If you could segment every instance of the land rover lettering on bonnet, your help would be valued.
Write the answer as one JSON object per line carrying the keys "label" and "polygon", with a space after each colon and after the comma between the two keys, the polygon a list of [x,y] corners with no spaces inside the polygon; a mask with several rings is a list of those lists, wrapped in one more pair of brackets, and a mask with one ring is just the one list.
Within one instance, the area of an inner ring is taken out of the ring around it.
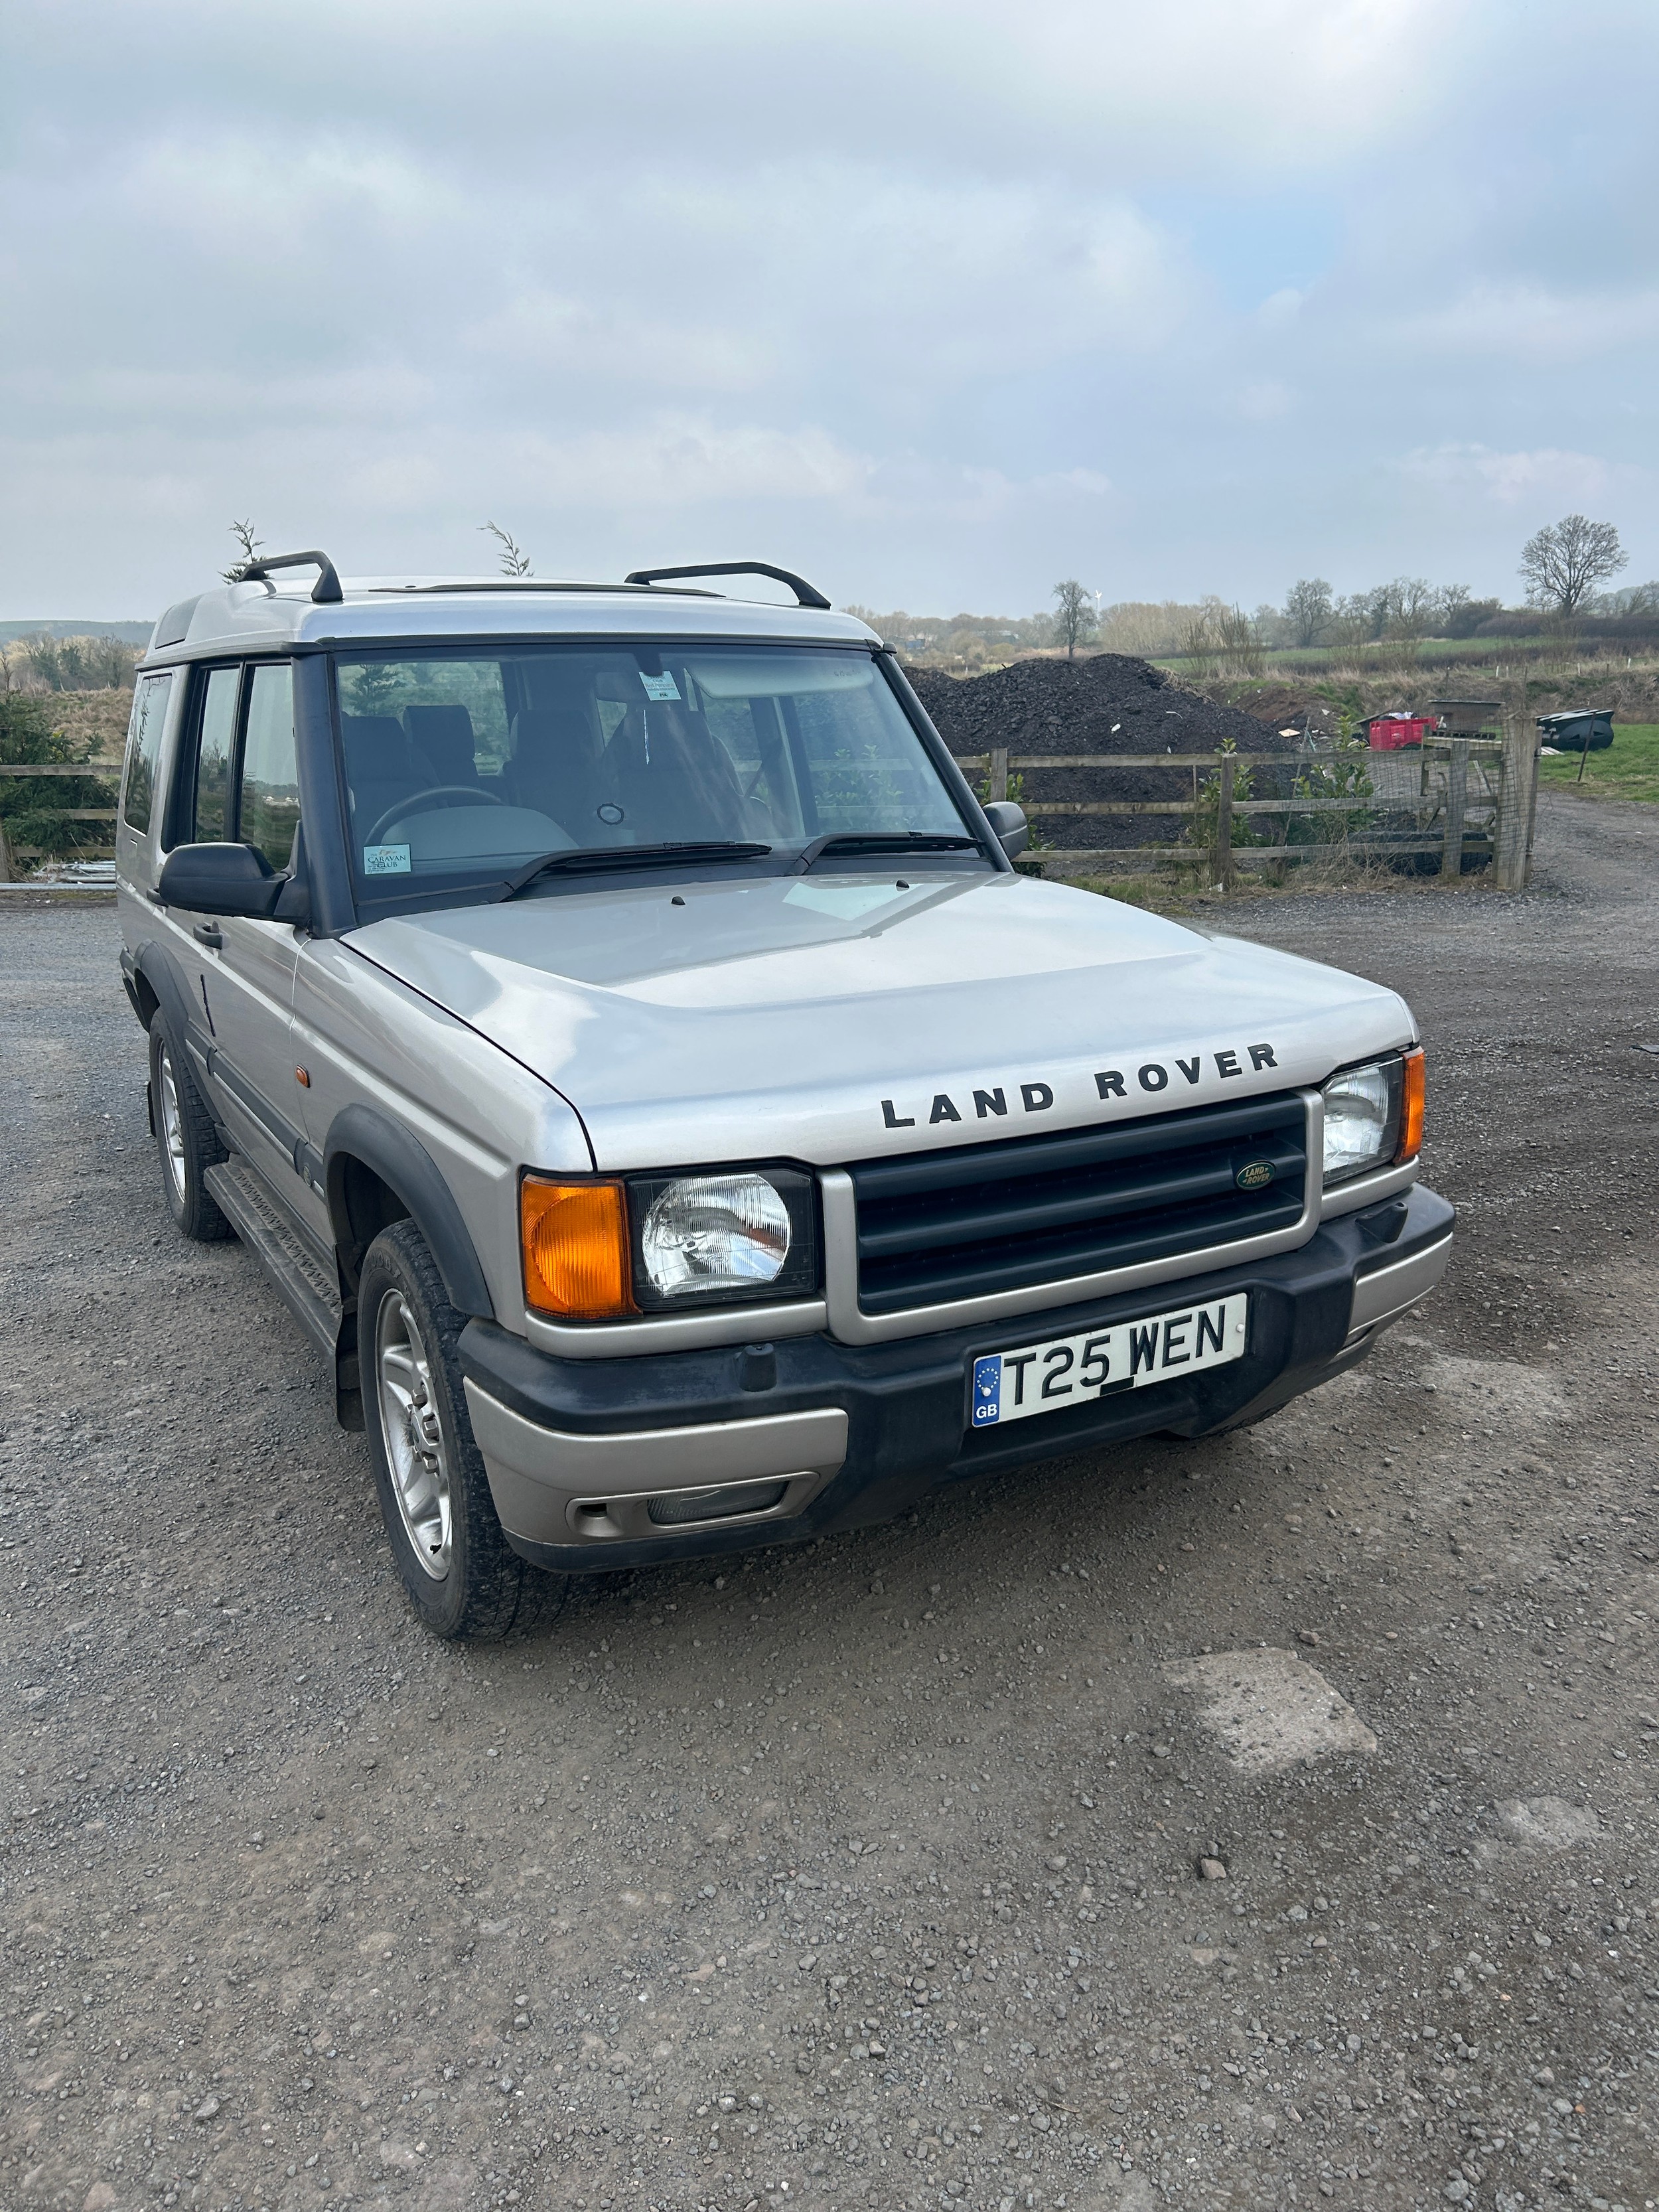
{"label": "land rover lettering on bonnet", "polygon": [[[1438,1280],[1450,1250],[1453,1210],[1419,1182],[1425,1066],[1409,1008],[1382,987],[1022,874],[1021,810],[978,802],[881,640],[785,569],[638,570],[621,585],[437,578],[351,580],[318,551],[262,559],[164,615],[139,672],[116,851],[125,988],[148,1039],[150,1109],[164,1202],[185,1237],[241,1239],[331,1380],[339,1420],[362,1432],[398,1574],[415,1612],[441,1636],[497,1637],[529,1620],[559,1576],[812,1538],[895,1513],[933,1486],[1152,1433],[1192,1439],[1250,1424],[1351,1365]],[[710,587],[749,572],[784,586],[793,605]]]}

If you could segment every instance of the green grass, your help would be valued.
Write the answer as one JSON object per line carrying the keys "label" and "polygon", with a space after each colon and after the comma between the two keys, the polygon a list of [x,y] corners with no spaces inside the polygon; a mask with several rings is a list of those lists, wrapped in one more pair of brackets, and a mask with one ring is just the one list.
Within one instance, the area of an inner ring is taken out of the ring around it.
{"label": "green grass", "polygon": [[1659,803],[1659,725],[1614,724],[1613,744],[1605,750],[1590,752],[1584,764],[1583,781],[1578,781],[1580,757],[1575,753],[1540,760],[1540,781],[1545,787],[1564,789],[1582,797],[1608,798]]}

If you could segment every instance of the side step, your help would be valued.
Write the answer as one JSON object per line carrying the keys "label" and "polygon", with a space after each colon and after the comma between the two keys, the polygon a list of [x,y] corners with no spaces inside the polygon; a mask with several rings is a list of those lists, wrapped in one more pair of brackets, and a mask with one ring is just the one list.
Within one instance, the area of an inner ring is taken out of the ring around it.
{"label": "side step", "polygon": [[234,1159],[208,1169],[204,1180],[210,1193],[307,1334],[331,1362],[335,1357],[342,1315],[337,1286],[331,1279],[321,1254],[288,1218],[255,1172]]}

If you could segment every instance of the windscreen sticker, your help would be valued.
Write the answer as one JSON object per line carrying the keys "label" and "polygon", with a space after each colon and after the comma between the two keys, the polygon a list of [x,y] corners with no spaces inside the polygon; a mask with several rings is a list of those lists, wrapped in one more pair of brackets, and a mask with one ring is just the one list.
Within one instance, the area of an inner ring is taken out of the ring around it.
{"label": "windscreen sticker", "polygon": [[681,696],[672,672],[665,672],[660,675],[651,675],[640,671],[641,679],[647,698],[656,702],[678,702]]}
{"label": "windscreen sticker", "polygon": [[362,848],[364,873],[371,877],[408,873],[411,872],[410,846],[404,843],[368,846]]}

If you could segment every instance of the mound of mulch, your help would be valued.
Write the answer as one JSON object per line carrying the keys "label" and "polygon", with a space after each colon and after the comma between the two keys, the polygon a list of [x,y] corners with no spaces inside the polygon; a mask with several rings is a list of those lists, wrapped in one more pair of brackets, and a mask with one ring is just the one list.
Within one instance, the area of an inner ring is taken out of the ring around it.
{"label": "mound of mulch", "polygon": [[[1075,661],[1028,659],[981,677],[962,679],[921,669],[906,673],[953,755],[984,754],[1003,744],[1013,754],[1111,755],[1212,753],[1231,742],[1243,754],[1282,753],[1297,741],[1281,738],[1275,726],[1231,706],[1211,701],[1175,682],[1166,672],[1142,659],[1103,653]],[[1105,776],[1092,769],[1024,771],[1019,796],[1026,800],[1177,799],[1194,795],[1194,769],[1182,770],[1172,763],[1171,770],[1127,769]],[[1054,847],[1113,848],[1178,840],[1181,817],[1043,817],[1040,827],[1044,842]]]}

